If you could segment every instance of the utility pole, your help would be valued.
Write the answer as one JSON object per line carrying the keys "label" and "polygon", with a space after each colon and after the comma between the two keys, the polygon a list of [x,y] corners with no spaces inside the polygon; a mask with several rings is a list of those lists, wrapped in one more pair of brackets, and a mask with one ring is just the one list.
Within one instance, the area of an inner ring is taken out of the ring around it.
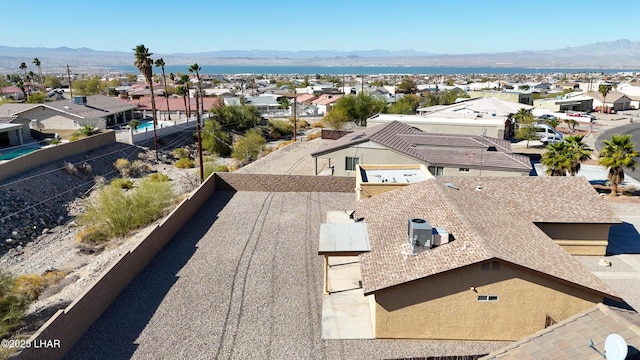
{"label": "utility pole", "polygon": [[294,82],[294,90],[293,109],[293,117],[294,127],[293,138],[294,144],[297,140],[297,92],[295,81]]}
{"label": "utility pole", "polygon": [[196,123],[197,128],[198,150],[200,168],[199,169],[200,183],[204,182],[203,159],[202,149],[201,132],[200,114],[200,110],[198,107],[199,91],[199,87],[195,93],[196,101],[197,119],[197,125]]}
{"label": "utility pole", "polygon": [[67,65],[67,72],[69,85],[70,95],[71,99],[73,99],[72,87],[70,73],[70,68],[68,64]]}

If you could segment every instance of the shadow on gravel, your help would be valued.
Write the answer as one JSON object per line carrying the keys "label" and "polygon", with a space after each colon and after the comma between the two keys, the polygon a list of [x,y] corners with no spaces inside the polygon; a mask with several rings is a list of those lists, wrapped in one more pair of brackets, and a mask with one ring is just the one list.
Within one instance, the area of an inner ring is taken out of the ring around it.
{"label": "shadow on gravel", "polygon": [[65,359],[131,359],[138,346],[135,342],[154,314],[166,295],[178,279],[178,273],[195,253],[198,242],[217,219],[217,214],[223,209],[233,196],[235,192],[223,191],[217,191],[188,222],[116,299],[110,306],[66,355]]}
{"label": "shadow on gravel", "polygon": [[611,226],[609,234],[609,242],[606,251],[607,255],[630,254],[640,254],[640,234],[633,224],[626,222],[622,222],[622,224],[614,225]]}

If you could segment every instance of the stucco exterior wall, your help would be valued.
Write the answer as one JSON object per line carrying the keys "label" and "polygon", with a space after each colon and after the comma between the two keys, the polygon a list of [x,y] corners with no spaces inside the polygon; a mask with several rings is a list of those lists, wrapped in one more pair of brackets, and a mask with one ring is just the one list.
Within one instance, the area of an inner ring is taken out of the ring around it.
{"label": "stucco exterior wall", "polygon": [[[503,139],[505,134],[504,124],[496,125],[488,125],[479,121],[478,125],[461,124],[451,123],[453,124],[431,123],[425,122],[425,119],[429,121],[429,118],[422,119],[421,121],[412,121],[409,119],[403,118],[401,121],[411,126],[413,126],[426,132],[452,134],[475,135],[483,135],[494,138]],[[373,119],[367,119],[367,127],[371,127],[387,123],[390,121]]]}
{"label": "stucco exterior wall", "polygon": [[87,124],[91,124],[100,129],[106,129],[106,124],[104,119],[84,119],[59,112],[43,106],[42,106],[20,113],[20,117],[31,120],[36,120],[38,125],[38,129],[76,129]]}
{"label": "stucco exterior wall", "polygon": [[[500,261],[500,268],[496,270],[482,270],[481,265],[477,264],[375,292],[375,333],[377,338],[440,339],[455,340],[514,341],[544,328],[546,317],[550,316],[556,322],[588,309],[603,300],[602,296],[581,288],[574,287],[516,266]],[[498,302],[478,302],[478,295],[498,295]]]}
{"label": "stucco exterior wall", "polygon": [[543,223],[536,223],[536,225],[566,251],[573,255],[588,255],[601,256],[606,254],[606,250],[608,243],[610,224],[581,224]]}

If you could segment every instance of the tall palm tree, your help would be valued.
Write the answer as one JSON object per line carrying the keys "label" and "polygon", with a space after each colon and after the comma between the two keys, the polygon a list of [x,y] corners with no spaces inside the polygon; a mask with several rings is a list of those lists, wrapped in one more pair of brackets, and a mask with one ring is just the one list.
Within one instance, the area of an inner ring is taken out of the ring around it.
{"label": "tall palm tree", "polygon": [[547,145],[547,151],[543,155],[541,159],[541,163],[547,168],[546,173],[551,176],[566,176],[567,171],[570,167],[570,159],[568,155],[566,143],[562,142],[558,142]]}
{"label": "tall palm tree", "polygon": [[598,163],[608,168],[608,178],[611,184],[611,196],[617,196],[618,185],[624,181],[624,170],[635,170],[638,166],[638,162],[634,159],[640,155],[635,149],[635,145],[631,141],[631,135],[613,135],[610,139],[604,141],[604,148],[600,151],[599,156]]}
{"label": "tall palm tree", "polygon": [[569,136],[565,138],[566,150],[567,150],[570,163],[569,172],[570,176],[575,176],[579,172],[581,167],[581,163],[586,161],[590,159],[593,151],[588,145],[583,142],[583,136],[579,135]]}
{"label": "tall palm tree", "polygon": [[46,90],[44,84],[44,80],[42,74],[41,66],[41,62],[37,57],[33,59],[32,63],[37,67],[40,83],[42,90],[43,93],[46,93]]}
{"label": "tall palm tree", "polygon": [[151,97],[152,114],[154,137],[154,144],[156,156],[156,162],[158,159],[158,152],[156,128],[157,127],[156,110],[154,93],[153,86],[153,61],[151,58],[152,53],[142,44],[140,44],[133,49],[135,52],[135,60],[134,64],[139,70],[145,78],[150,89]]}
{"label": "tall palm tree", "polygon": [[[24,71],[24,76],[23,85],[24,83],[28,84],[29,81],[28,76],[27,70],[27,66],[25,62],[22,62],[18,68]],[[24,90],[23,91],[24,93]]]}
{"label": "tall palm tree", "polygon": [[190,118],[191,114],[190,103],[190,99],[188,103],[187,100],[188,95],[189,97],[189,84],[190,78],[189,80],[189,75],[183,74],[181,75],[180,76],[180,80],[181,84],[184,84],[185,88],[185,93],[183,94],[183,98],[185,105],[185,110],[187,113],[187,119]]}
{"label": "tall palm tree", "polygon": [[600,84],[598,88],[598,90],[602,96],[603,97],[601,109],[600,109],[602,114],[604,112],[605,104],[606,97],[611,90],[611,85],[607,84]]}
{"label": "tall palm tree", "polygon": [[[190,73],[194,73],[196,74],[196,78],[198,82],[198,85],[196,101],[196,105],[198,117],[198,122],[200,122],[200,115],[201,111],[204,113],[204,109],[202,96],[202,89],[199,71],[201,71],[201,67],[196,63],[194,63],[194,64],[190,66],[188,70]],[[201,108],[202,109],[198,111],[198,97],[200,98]]]}
{"label": "tall palm tree", "polygon": [[163,79],[165,95],[165,98],[167,102],[167,106],[168,120],[171,120],[169,104],[169,96],[167,86],[165,71],[165,63],[163,59],[164,58],[160,58],[156,60],[155,61],[155,66],[157,67],[161,67]]}

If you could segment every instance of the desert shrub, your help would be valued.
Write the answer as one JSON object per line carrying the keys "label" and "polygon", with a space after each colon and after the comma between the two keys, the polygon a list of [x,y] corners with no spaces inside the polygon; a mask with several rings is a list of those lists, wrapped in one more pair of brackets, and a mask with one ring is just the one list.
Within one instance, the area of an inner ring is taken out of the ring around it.
{"label": "desert shrub", "polygon": [[111,237],[111,236],[106,228],[95,227],[91,227],[81,231],[77,233],[76,238],[79,242],[84,243],[95,245],[108,241]]}
{"label": "desert shrub", "polygon": [[92,173],[92,169],[91,165],[85,162],[77,169],[84,174],[89,175]]}
{"label": "desert shrub", "polygon": [[131,180],[127,179],[119,178],[115,178],[117,179],[112,180],[110,184],[113,187],[121,189],[132,189],[133,187],[133,183]]}
{"label": "desert shrub", "polygon": [[180,158],[175,162],[175,166],[178,168],[191,168],[195,167],[195,164],[193,160],[186,158]]}
{"label": "desert shrub", "polygon": [[247,131],[245,135],[238,138],[234,146],[232,153],[233,158],[246,163],[256,159],[263,149],[266,143],[265,139],[262,135],[260,131],[254,128]]}
{"label": "desert shrub", "polygon": [[25,310],[29,303],[28,299],[15,291],[16,278],[12,275],[0,272],[0,338],[6,338],[10,333],[21,325],[23,321]]}
{"label": "desert shrub", "polygon": [[102,131],[92,125],[88,124],[89,125],[85,125],[76,131],[73,135],[79,137],[84,137],[93,135],[98,134]]}
{"label": "desert shrub", "polygon": [[170,180],[168,175],[161,173],[154,173],[149,176],[149,180],[153,182],[166,182]]}
{"label": "desert shrub", "polygon": [[74,164],[69,162],[64,162],[64,166],[63,167],[64,171],[71,175],[78,175],[79,171],[78,170]]}
{"label": "desert shrub", "polygon": [[142,160],[134,160],[131,164],[130,172],[131,176],[133,176],[137,177],[142,176],[148,173],[152,170],[150,165],[146,162]]}
{"label": "desert shrub", "polygon": [[268,124],[269,136],[276,139],[284,136],[293,134],[293,125],[290,121],[286,120],[270,120]]}
{"label": "desert shrub", "polygon": [[45,279],[41,275],[37,274],[25,274],[17,277],[15,281],[14,287],[14,291],[22,296],[24,296],[30,301],[36,300],[44,288],[45,284]]}
{"label": "desert shrub", "polygon": [[61,143],[61,139],[59,138],[53,138],[55,139],[51,140],[50,144],[53,145],[57,145]]}
{"label": "desert shrub", "polygon": [[311,124],[311,126],[314,128],[322,128],[324,127],[324,123],[321,121],[316,121]]}
{"label": "desert shrub", "polygon": [[203,171],[204,177],[205,179],[209,177],[212,173],[217,172],[229,172],[229,168],[225,165],[218,165],[214,163],[209,162],[205,162],[203,167]]}
{"label": "desert shrub", "polygon": [[177,148],[172,151],[173,156],[178,159],[187,158],[189,158],[189,150],[183,147],[184,148]]}
{"label": "desert shrub", "polygon": [[75,141],[79,139],[79,136],[75,135],[72,135],[69,139],[70,142]]}
{"label": "desert shrub", "polygon": [[113,164],[114,166],[120,173],[123,177],[127,177],[129,174],[129,170],[131,166],[130,161],[124,158],[118,158]]}
{"label": "desert shrub", "polygon": [[297,129],[301,130],[305,130],[305,129],[309,128],[310,124],[305,120],[298,120],[297,123]]}
{"label": "desert shrub", "polygon": [[[173,196],[171,185],[167,182],[154,182],[144,178],[139,187],[132,191],[126,192],[114,187],[105,187],[101,189],[95,201],[89,205],[87,211],[79,217],[80,223],[94,229],[100,236],[102,231],[110,237],[123,237],[131,230],[147,225],[162,216],[165,210],[172,204]],[[86,240],[82,237],[81,241]]]}
{"label": "desert shrub", "polygon": [[309,141],[314,139],[322,137],[321,136],[321,132],[317,131],[312,133],[308,135],[307,135],[306,139]]}

